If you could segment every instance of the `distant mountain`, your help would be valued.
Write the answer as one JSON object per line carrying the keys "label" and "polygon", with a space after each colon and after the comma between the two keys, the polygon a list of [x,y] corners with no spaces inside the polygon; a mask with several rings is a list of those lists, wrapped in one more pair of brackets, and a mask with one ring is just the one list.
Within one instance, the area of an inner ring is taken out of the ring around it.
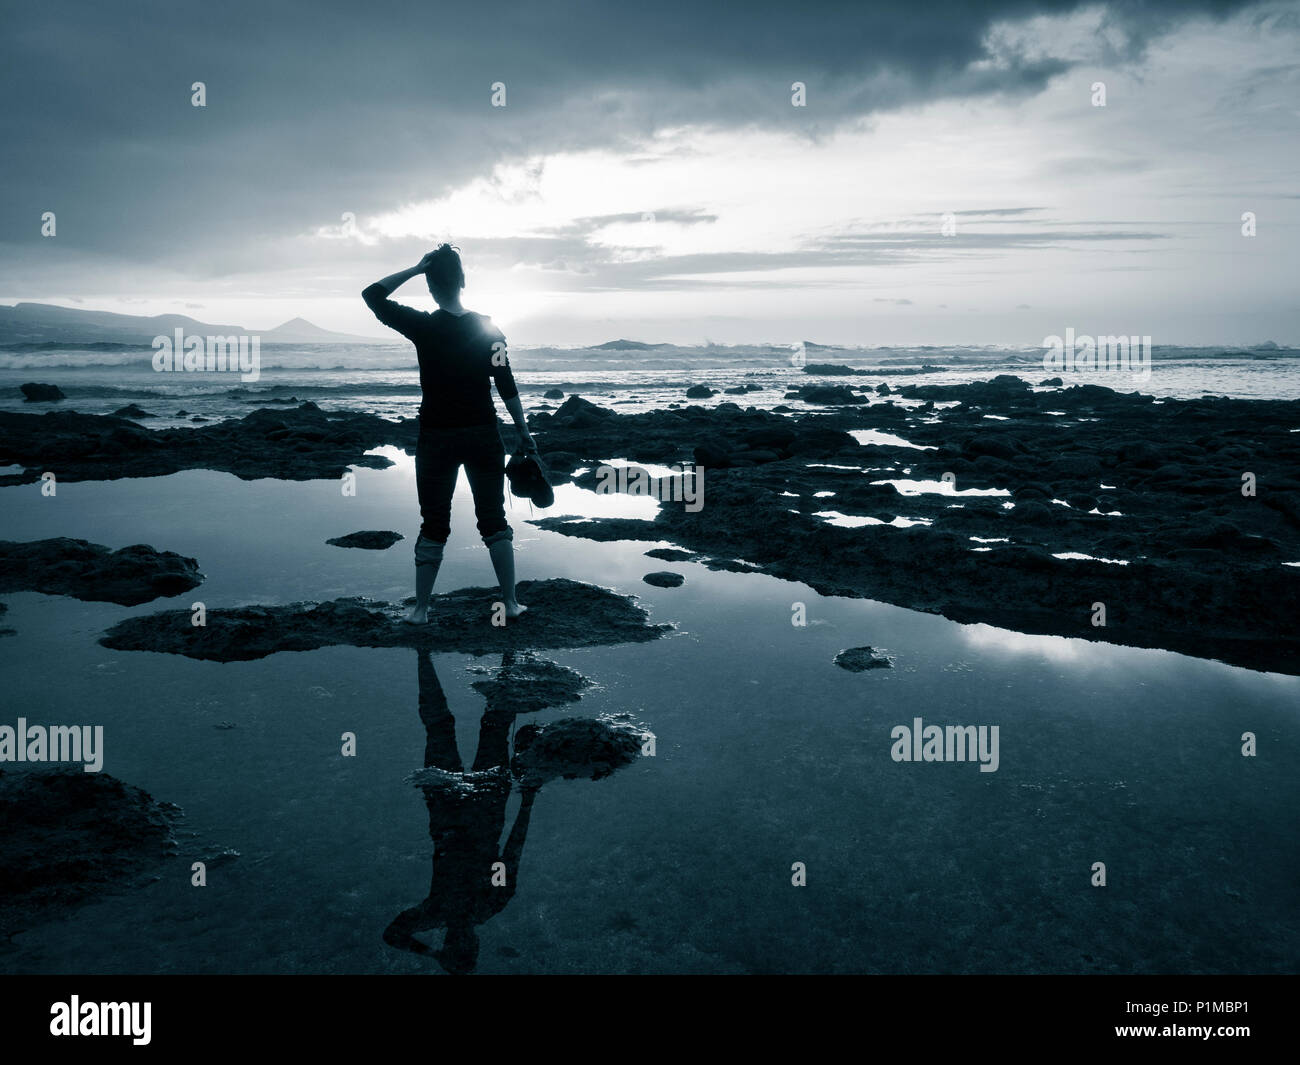
{"label": "distant mountain", "polygon": [[150,344],[155,336],[172,334],[178,326],[188,334],[215,335],[259,335],[263,343],[358,344],[385,343],[381,339],[344,334],[323,329],[301,318],[295,318],[267,331],[250,330],[238,325],[204,323],[188,316],[173,314],[138,316],[26,302],[11,306],[0,306],[0,345],[82,345],[108,342]]}
{"label": "distant mountain", "polygon": [[390,343],[401,339],[395,335],[390,339],[358,336],[327,330],[298,316],[278,326],[260,333],[263,343],[312,343],[316,344],[335,343]]}

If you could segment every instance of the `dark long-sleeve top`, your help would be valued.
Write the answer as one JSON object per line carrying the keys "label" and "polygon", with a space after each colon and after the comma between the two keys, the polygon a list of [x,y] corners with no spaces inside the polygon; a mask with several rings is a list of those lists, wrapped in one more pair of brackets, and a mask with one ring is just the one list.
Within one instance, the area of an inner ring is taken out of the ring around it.
{"label": "dark long-sleeve top", "polygon": [[362,297],[378,319],[410,340],[416,346],[422,395],[420,425],[432,428],[449,428],[496,424],[497,418],[490,391],[493,380],[503,402],[519,395],[507,357],[504,336],[486,316],[468,311],[459,316],[443,310],[429,313],[394,302],[382,285],[376,283],[363,290]]}

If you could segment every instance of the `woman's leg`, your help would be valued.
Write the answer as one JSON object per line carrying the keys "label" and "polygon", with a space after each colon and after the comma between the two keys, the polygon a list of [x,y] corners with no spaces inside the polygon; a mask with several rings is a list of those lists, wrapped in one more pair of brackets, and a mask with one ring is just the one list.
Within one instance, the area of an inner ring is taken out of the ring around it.
{"label": "woman's leg", "polygon": [[421,433],[417,443],[416,458],[416,483],[422,523],[415,547],[416,579],[416,602],[405,620],[412,623],[426,622],[428,604],[442,559],[444,547],[450,533],[451,504],[459,467],[458,457],[447,435],[432,431]]}
{"label": "woman's leg", "polygon": [[517,602],[513,553],[513,534],[506,520],[504,502],[504,475],[505,453],[497,428],[491,426],[476,434],[474,445],[465,457],[465,468],[473,495],[478,529],[488,550],[499,585],[507,618],[515,618],[528,609]]}

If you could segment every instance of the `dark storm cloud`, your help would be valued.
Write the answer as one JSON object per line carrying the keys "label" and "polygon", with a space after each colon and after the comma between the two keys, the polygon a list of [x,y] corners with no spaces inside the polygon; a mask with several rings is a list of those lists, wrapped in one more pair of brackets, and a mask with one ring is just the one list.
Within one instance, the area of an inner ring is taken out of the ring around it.
{"label": "dark storm cloud", "polygon": [[[0,68],[0,241],[37,244],[41,211],[56,211],[61,246],[184,266],[204,257],[247,270],[260,241],[336,224],[345,210],[362,216],[438,195],[518,154],[602,146],[629,148],[656,129],[683,124],[796,128],[817,136],[842,120],[916,101],[959,95],[1035,92],[1070,59],[1035,59],[986,49],[989,28],[1000,20],[1075,11],[1083,0],[944,0],[921,7],[908,0],[816,4],[765,0],[732,6],[670,0],[653,4],[485,2],[467,4],[282,2],[229,3],[31,4],[8,9]],[[1112,4],[1111,15],[1133,50],[1176,20],[1198,13],[1224,14],[1241,5],[1220,0]],[[808,108],[790,107],[791,82],[808,84]],[[506,83],[508,107],[489,107],[490,85]],[[205,81],[208,107],[190,107],[190,85]]]}

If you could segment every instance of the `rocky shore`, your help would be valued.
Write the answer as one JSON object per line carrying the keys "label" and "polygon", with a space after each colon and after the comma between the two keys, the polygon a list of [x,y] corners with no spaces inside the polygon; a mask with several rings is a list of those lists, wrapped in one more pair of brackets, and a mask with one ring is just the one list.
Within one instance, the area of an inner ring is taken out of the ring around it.
{"label": "rocky shore", "polygon": [[[714,568],[756,570],[808,584],[822,593],[873,598],[966,622],[1177,651],[1259,669],[1300,674],[1300,567],[1300,515],[1300,402],[1225,399],[1167,400],[1090,385],[1042,388],[1006,375],[969,385],[855,385],[854,378],[802,384],[788,395],[803,408],[747,409],[733,402],[622,415],[571,394],[557,410],[536,412],[530,420],[553,478],[600,490],[599,464],[612,459],[705,469],[703,507],[664,500],[655,521],[541,516],[534,523],[565,535],[597,539],[661,540]],[[354,464],[382,469],[390,461],[364,452],[386,443],[414,451],[416,423],[325,410],[306,403],[207,426],[152,431],[123,418],[62,411],[0,413],[0,463],[23,466],[4,483],[31,482],[48,469],[64,480],[151,476],[189,468],[223,469],[241,477],[334,478]],[[670,484],[653,481],[659,499]]]}
{"label": "rocky shore", "polygon": [[[1300,674],[1300,569],[1283,564],[1300,560],[1300,403],[1212,398],[1161,401],[1091,385],[1037,391],[1018,377],[1000,377],[990,382],[955,386],[905,385],[884,399],[863,387],[852,404],[790,417],[731,405],[623,416],[571,397],[556,413],[533,418],[538,438],[552,470],[588,469],[576,482],[598,488],[594,464],[615,456],[660,464],[697,463],[705,468],[704,506],[693,512],[680,502],[664,501],[655,520],[539,518],[534,523],[562,534],[600,540],[665,540],[698,553],[736,559],[828,594],[873,598],[965,622],[1177,651],[1263,670]],[[655,481],[658,499],[672,495]]]}

